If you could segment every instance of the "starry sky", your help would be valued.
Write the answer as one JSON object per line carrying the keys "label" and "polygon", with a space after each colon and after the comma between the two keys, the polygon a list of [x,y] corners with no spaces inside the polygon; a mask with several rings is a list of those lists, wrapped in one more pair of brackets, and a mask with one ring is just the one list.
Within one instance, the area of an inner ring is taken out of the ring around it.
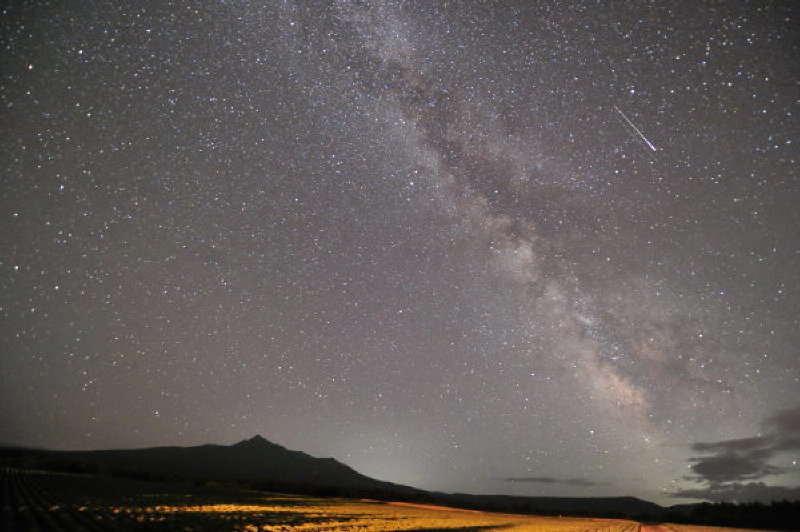
{"label": "starry sky", "polygon": [[84,2],[31,0],[4,3],[0,27],[0,442],[74,450],[234,442],[258,434],[287,447],[337,459],[374,478],[443,491],[567,496],[633,495],[664,504],[690,501],[800,498],[800,242],[798,105],[799,10],[793,1],[297,1]]}

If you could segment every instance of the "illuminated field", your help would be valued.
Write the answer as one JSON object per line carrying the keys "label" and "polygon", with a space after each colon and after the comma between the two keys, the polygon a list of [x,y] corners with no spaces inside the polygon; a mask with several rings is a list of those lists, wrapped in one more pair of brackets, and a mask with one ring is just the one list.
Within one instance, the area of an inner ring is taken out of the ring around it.
{"label": "illuminated field", "polygon": [[[115,478],[4,469],[2,481],[3,513],[0,527],[4,530],[125,530],[129,529],[198,531],[202,530],[293,531],[420,531],[451,530],[465,532],[500,530],[508,531],[595,532],[639,532],[640,524],[631,521],[527,516],[489,513],[413,504],[318,498],[184,484],[163,484]],[[652,527],[652,532],[711,532],[718,528],[671,526]]]}
{"label": "illuminated field", "polygon": [[757,530],[749,529],[736,529],[721,527],[693,525],[666,524],[650,527],[642,527],[642,532],[746,532],[758,532]]}

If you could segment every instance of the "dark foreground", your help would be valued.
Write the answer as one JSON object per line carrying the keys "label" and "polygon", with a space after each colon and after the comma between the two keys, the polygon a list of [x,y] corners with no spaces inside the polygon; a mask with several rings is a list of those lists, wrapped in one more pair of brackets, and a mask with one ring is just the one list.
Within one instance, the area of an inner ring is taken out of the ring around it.
{"label": "dark foreground", "polygon": [[626,520],[546,517],[492,513],[410,503],[388,503],[366,500],[339,499],[277,494],[212,484],[164,483],[104,476],[19,469],[4,467],[2,471],[2,515],[0,530],[79,531],[162,530],[205,531],[210,530],[270,531],[274,532],[319,531],[387,532],[396,530],[417,531],[449,531],[471,532],[496,530],[511,531],[590,532],[692,532],[723,530],[671,525],[652,527]]}
{"label": "dark foreground", "polygon": [[595,532],[637,532],[640,524],[631,521],[542,517],[486,513],[420,505],[395,504],[339,499],[324,499],[305,496],[280,495],[214,486],[196,486],[191,484],[150,482],[119,478],[3,468],[2,473],[2,529],[55,531],[174,530],[321,531],[348,531],[375,532],[398,530],[424,531],[451,530],[464,532],[498,530],[512,531]]}

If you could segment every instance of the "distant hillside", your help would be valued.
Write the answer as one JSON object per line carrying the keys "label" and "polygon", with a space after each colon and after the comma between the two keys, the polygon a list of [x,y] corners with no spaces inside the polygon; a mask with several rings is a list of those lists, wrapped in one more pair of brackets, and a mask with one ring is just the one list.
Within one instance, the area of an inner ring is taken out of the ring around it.
{"label": "distant hillside", "polygon": [[481,509],[490,508],[496,511],[530,513],[549,515],[557,514],[572,515],[624,517],[659,516],[665,509],[654,503],[633,497],[535,497],[496,495],[442,494],[436,493],[437,499],[448,504],[461,507]]}
{"label": "distant hillside", "polygon": [[162,447],[122,450],[68,451],[5,449],[0,450],[5,457],[16,455],[27,460],[25,467],[117,474],[167,480],[171,479],[236,481],[261,489],[429,502],[469,508],[525,513],[619,516],[655,515],[664,510],[658,505],[635,498],[563,498],[454,494],[430,492],[370,478],[331,458],[316,458],[305,453],[286,449],[259,436],[229,446],[208,444],[190,447]]}
{"label": "distant hillside", "polygon": [[102,470],[114,472],[146,472],[164,476],[174,476],[189,479],[244,480],[262,480],[280,484],[351,489],[417,491],[410,488],[376,480],[361,474],[332,458],[316,458],[302,452],[289,450],[258,435],[250,439],[228,446],[211,444],[189,447],[161,447],[125,450],[74,451],[48,451],[64,459],[71,459],[99,466]]}

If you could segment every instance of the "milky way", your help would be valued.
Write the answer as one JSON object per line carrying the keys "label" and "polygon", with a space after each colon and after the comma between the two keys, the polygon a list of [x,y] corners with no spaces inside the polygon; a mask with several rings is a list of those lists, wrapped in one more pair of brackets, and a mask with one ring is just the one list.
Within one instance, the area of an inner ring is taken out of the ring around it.
{"label": "milky way", "polygon": [[31,2],[2,11],[2,109],[2,332],[0,441],[58,448],[104,448],[236,441],[257,433],[288,447],[335,458],[375,478],[448,491],[542,495],[635,495],[659,502],[798,496],[799,365],[797,361],[800,261],[796,131],[797,11],[790,2],[604,4],[549,2],[217,2],[60,6]]}

